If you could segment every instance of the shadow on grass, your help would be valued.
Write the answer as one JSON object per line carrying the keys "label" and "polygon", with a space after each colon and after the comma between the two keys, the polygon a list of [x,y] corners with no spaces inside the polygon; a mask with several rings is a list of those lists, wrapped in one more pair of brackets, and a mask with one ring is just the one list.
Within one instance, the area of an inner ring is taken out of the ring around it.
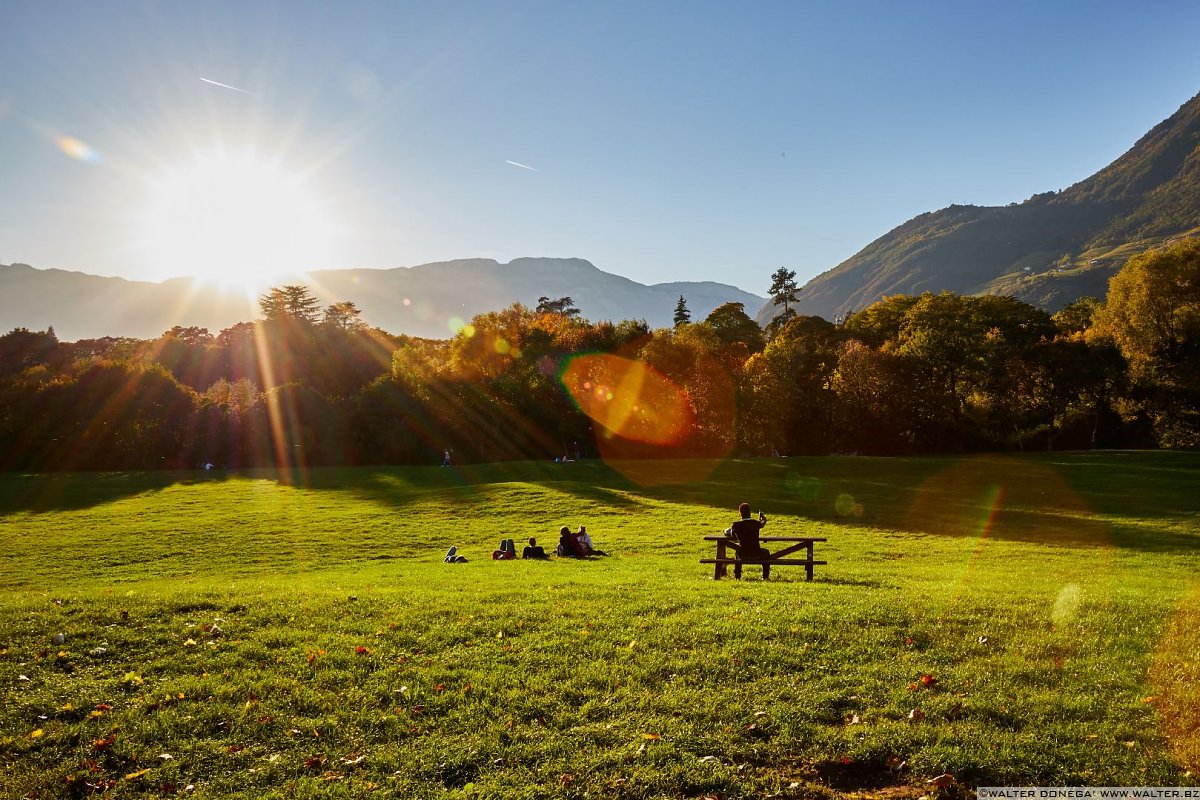
{"label": "shadow on grass", "polygon": [[158,472],[70,472],[48,473],[0,473],[0,515],[29,511],[42,512],[84,509],[150,492],[161,491],[171,486],[223,480],[228,477],[224,473],[188,471],[162,471]]}
{"label": "shadow on grass", "polygon": [[535,484],[592,504],[624,510],[637,509],[647,500],[707,507],[733,518],[738,503],[747,502],[776,519],[771,533],[784,534],[796,520],[943,536],[1003,539],[1074,548],[1110,547],[1162,553],[1193,553],[1200,549],[1200,502],[1194,489],[1200,474],[1200,453],[1100,452],[912,458],[821,457],[712,461],[606,462],[594,460],[568,464],[549,462],[505,462],[457,467],[373,467],[278,470],[25,474],[0,475],[0,513],[82,509],[174,486],[248,479],[267,480],[312,491],[343,493],[398,510],[418,501],[456,504],[500,497],[511,483]]}

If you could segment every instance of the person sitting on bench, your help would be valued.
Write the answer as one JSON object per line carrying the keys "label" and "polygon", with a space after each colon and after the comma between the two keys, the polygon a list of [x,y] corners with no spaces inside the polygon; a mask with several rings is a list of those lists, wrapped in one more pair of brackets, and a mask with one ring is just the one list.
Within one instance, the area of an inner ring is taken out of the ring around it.
{"label": "person sitting on bench", "polygon": [[751,517],[751,511],[749,503],[742,503],[739,507],[740,518],[731,525],[725,532],[734,542],[739,559],[763,559],[763,577],[765,581],[769,576],[769,564],[764,562],[770,557],[770,552],[761,546],[759,539],[759,533],[766,523],[766,518],[760,510],[757,520]]}

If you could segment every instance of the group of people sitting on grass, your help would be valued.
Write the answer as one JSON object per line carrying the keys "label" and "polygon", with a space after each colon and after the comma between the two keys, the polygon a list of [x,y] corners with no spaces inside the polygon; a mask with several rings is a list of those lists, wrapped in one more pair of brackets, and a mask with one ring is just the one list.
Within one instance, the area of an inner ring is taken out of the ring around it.
{"label": "group of people sitting on grass", "polygon": [[[580,525],[578,531],[573,533],[567,525],[560,528],[560,539],[555,551],[556,556],[572,558],[585,558],[593,556],[608,556],[607,552],[596,549],[584,525]],[[509,538],[500,540],[499,548],[492,553],[492,560],[514,560],[518,557],[513,539]],[[549,557],[543,546],[538,545],[535,537],[530,537],[520,556],[523,559],[548,559]],[[464,563],[468,560],[458,553],[456,546],[451,546],[444,558],[444,563]]]}
{"label": "group of people sitting on grass", "polygon": [[[739,519],[724,531],[732,541],[740,557],[745,556],[769,559],[770,553],[759,542],[759,532],[766,524],[766,518],[760,510],[757,519],[752,518],[750,504],[742,503],[739,507]],[[559,541],[555,553],[558,557],[584,558],[595,556],[608,556],[607,552],[595,548],[585,526],[581,524],[576,532],[572,532],[568,526],[561,527]],[[513,560],[517,558],[514,539],[501,539],[499,548],[492,553],[493,560]],[[544,547],[537,544],[535,537],[530,537],[521,554],[521,559],[549,559]],[[467,558],[458,554],[456,547],[451,547],[444,558],[445,563],[463,563]],[[764,565],[764,578],[768,576],[769,565]]]}
{"label": "group of people sitting on grass", "polygon": [[607,552],[595,548],[590,536],[587,532],[585,526],[581,524],[576,532],[572,533],[567,525],[560,528],[560,539],[555,553],[561,557],[573,557],[586,558],[594,555],[607,556]]}

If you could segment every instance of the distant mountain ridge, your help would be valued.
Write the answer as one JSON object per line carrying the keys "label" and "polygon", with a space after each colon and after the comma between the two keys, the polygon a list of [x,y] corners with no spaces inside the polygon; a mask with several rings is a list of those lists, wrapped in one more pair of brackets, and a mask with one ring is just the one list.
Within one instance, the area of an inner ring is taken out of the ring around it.
{"label": "distant mountain ridge", "polygon": [[[1035,195],[1022,203],[1001,207],[957,205],[917,216],[864,247],[859,253],[804,285],[797,311],[828,318],[862,309],[884,296],[947,290],[965,294],[1009,294],[1052,311],[1083,295],[1105,296],[1109,279],[1129,256],[1175,237],[1200,234],[1200,93],[1140,139],[1128,152],[1094,175],[1062,191]],[[769,304],[758,312],[760,321],[769,319],[777,309]]]}
{"label": "distant mountain ridge", "polygon": [[[672,282],[648,286],[599,269],[584,259],[519,258],[505,264],[489,259],[467,259],[388,269],[319,270],[286,282],[304,282],[324,304],[347,300],[355,302],[367,324],[392,332],[434,338],[450,338],[455,320],[468,321],[477,314],[501,309],[516,302],[535,307],[539,297],[571,296],[584,317],[594,320],[644,319],[654,327],[670,326],[678,297],[683,294],[694,319],[702,319],[713,309],[726,302],[742,302],[752,314],[766,299],[729,285],[711,282]],[[175,325],[206,327],[214,333],[230,325],[258,318],[256,298],[187,277],[155,283],[15,264],[0,266],[0,333],[20,326],[41,331],[52,325],[61,340],[110,336],[153,338]]]}

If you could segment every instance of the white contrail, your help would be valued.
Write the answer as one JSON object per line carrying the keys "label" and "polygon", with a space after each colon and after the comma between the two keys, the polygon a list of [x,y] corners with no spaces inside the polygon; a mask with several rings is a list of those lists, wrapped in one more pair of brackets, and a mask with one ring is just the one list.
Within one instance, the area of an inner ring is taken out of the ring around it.
{"label": "white contrail", "polygon": [[249,94],[247,91],[237,87],[211,80],[200,76],[200,80],[206,83],[220,87],[230,89],[245,94]]}
{"label": "white contrail", "polygon": [[534,167],[524,164],[510,160],[506,160],[505,163],[521,168],[532,171],[539,172],[541,171]]}

